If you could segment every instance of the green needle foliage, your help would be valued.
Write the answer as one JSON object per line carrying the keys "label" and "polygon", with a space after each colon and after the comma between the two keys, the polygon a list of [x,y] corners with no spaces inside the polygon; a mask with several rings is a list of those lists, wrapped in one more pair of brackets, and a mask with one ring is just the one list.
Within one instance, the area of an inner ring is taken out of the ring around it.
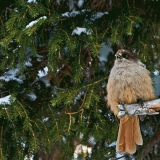
{"label": "green needle foliage", "polygon": [[[160,27],[159,23],[160,15],[160,0],[150,0],[101,0],[84,0],[82,6],[78,5],[78,1],[57,0],[40,0],[29,2],[26,0],[17,0],[13,3],[1,8],[0,23],[0,88],[1,98],[11,95],[10,103],[0,104],[0,159],[5,160],[21,160],[29,158],[33,156],[35,160],[42,157],[47,160],[52,159],[58,160],[60,159],[69,160],[74,159],[74,153],[77,145],[82,144],[92,148],[92,154],[79,153],[79,159],[90,159],[94,160],[115,158],[115,146],[108,145],[116,141],[118,129],[118,120],[110,111],[107,105],[107,99],[106,86],[109,73],[114,61],[114,53],[120,48],[130,49],[137,52],[140,58],[147,66],[150,71],[159,70],[160,36]],[[137,157],[145,157],[144,152],[147,142],[153,138],[159,130],[159,117],[157,116],[153,121],[153,117],[146,120],[148,125],[151,126],[152,134],[143,134],[146,145],[142,146],[136,153]],[[100,58],[104,45],[110,46],[113,50],[111,54],[106,50],[106,59],[103,63]],[[152,150],[147,156],[156,158],[160,155]],[[43,76],[39,76],[40,71],[45,73]],[[83,32],[77,33],[79,27]],[[46,74],[45,72],[46,66],[48,69]],[[145,128],[147,124],[141,124]],[[157,124],[153,122],[155,119]]]}

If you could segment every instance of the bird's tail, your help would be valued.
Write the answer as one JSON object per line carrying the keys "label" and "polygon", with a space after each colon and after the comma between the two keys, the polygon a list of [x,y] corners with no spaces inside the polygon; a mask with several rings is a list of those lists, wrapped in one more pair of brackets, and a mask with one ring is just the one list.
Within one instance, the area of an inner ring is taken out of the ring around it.
{"label": "bird's tail", "polygon": [[136,145],[142,145],[143,143],[143,141],[140,129],[138,116],[125,116],[121,118],[120,119],[120,123],[118,135],[117,141],[116,150],[122,153],[126,153],[125,152],[132,154],[136,152]]}

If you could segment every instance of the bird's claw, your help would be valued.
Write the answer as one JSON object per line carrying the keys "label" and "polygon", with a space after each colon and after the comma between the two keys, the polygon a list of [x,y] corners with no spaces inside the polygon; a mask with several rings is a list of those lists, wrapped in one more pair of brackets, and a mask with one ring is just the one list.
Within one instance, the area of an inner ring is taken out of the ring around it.
{"label": "bird's claw", "polygon": [[126,115],[126,111],[119,111],[118,113],[118,117],[122,117]]}
{"label": "bird's claw", "polygon": [[120,111],[118,113],[118,117],[122,117],[128,114],[127,113],[127,112],[124,106],[125,104],[126,103],[122,102],[118,105],[117,106]]}

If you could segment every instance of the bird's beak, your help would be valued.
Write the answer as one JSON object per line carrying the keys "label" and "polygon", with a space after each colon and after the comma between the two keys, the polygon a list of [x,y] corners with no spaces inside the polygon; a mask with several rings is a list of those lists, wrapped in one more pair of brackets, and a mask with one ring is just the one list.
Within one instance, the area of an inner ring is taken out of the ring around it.
{"label": "bird's beak", "polygon": [[116,59],[120,59],[121,60],[123,58],[122,55],[120,55],[116,53],[115,55]]}

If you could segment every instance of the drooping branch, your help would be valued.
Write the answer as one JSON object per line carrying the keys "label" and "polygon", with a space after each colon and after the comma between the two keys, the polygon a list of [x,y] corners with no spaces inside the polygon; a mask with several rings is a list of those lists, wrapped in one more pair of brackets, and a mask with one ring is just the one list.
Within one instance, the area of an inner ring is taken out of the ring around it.
{"label": "drooping branch", "polygon": [[145,157],[152,148],[154,145],[155,147],[155,143],[156,144],[159,142],[160,138],[160,133],[159,133],[156,135],[155,136],[148,144],[149,145],[145,145],[147,146],[143,149],[141,156],[143,159]]}
{"label": "drooping branch", "polygon": [[155,112],[160,110],[160,99],[156,99],[156,100],[147,101],[143,103],[143,106],[140,106],[142,105],[138,103],[132,104],[120,104],[117,106],[120,110],[119,114],[117,115],[120,117],[126,115],[150,115],[159,114],[159,112]]}

